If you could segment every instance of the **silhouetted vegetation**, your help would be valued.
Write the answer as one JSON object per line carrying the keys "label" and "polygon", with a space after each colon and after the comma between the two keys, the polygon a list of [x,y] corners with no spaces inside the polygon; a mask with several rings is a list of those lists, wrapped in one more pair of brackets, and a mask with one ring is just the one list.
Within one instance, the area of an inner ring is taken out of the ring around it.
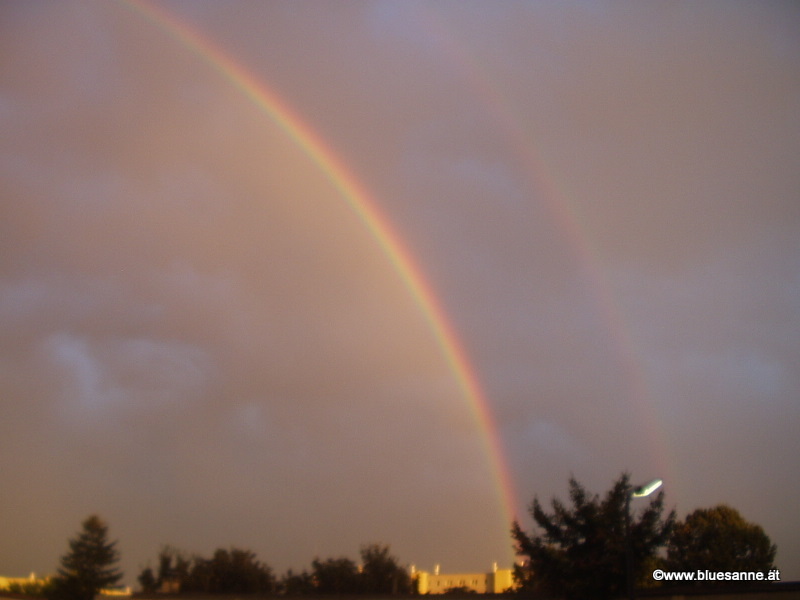
{"label": "silhouetted vegetation", "polygon": [[[633,490],[627,474],[622,474],[602,500],[598,495],[591,495],[572,477],[569,482],[571,508],[555,498],[552,502],[553,514],[546,513],[536,497],[529,511],[541,531],[529,536],[524,532],[516,521],[511,526],[517,554],[527,559],[524,566],[515,568],[515,577],[523,591],[536,591],[568,599],[607,599],[623,596],[626,591],[626,502]],[[674,510],[662,519],[664,495],[661,491],[645,508],[631,519],[630,542],[637,581],[642,581],[656,557],[657,550],[666,544],[675,520]]]}
{"label": "silhouetted vegetation", "polygon": [[312,560],[312,576],[315,593],[324,594],[352,594],[358,592],[359,584],[358,566],[352,560],[345,558],[329,558],[323,561],[316,559]]}
{"label": "silhouetted vegetation", "polygon": [[69,552],[61,558],[61,566],[58,570],[58,575],[54,578],[46,591],[50,597],[56,600],[94,600],[95,596],[100,590],[114,585],[122,578],[122,574],[115,566],[120,556],[115,543],[107,540],[108,527],[98,516],[92,515],[83,522],[81,532],[73,539],[69,541]]}
{"label": "silhouetted vegetation", "polygon": [[390,550],[389,546],[384,546],[376,544],[363,545],[360,552],[362,563],[362,570],[360,576],[360,591],[369,594],[406,594],[412,592],[412,582],[407,570],[399,565],[397,559],[389,554]]}
{"label": "silhouetted vegetation", "polygon": [[290,568],[279,581],[277,591],[282,594],[289,596],[299,596],[313,594],[315,591],[313,576],[304,570],[297,575]]}
{"label": "silhouetted vegetation", "polygon": [[330,558],[324,561],[317,559],[312,560],[311,585],[311,594],[409,594],[412,590],[411,579],[406,569],[400,566],[396,558],[390,555],[390,547],[373,543],[361,547],[360,552],[361,562],[360,566],[348,558]]}
{"label": "silhouetted vegetation", "polygon": [[[527,560],[513,569],[519,592],[562,598],[605,600],[625,595],[628,558],[625,553],[629,550],[635,583],[640,586],[653,586],[650,575],[656,566],[671,572],[705,570],[713,572],[768,571],[774,569],[775,546],[760,526],[746,521],[736,510],[726,505],[696,510],[676,524],[674,510],[664,516],[664,492],[660,492],[644,507],[629,504],[633,490],[627,474],[621,475],[604,497],[589,494],[573,477],[569,481],[570,507],[556,498],[552,500],[552,513],[546,512],[535,496],[529,511],[539,530],[529,536],[515,520],[511,532],[517,554]],[[159,552],[156,570],[147,565],[136,578],[145,594],[234,594],[303,596],[316,595],[408,595],[417,592],[408,572],[390,552],[389,545],[369,544],[360,547],[360,565],[346,557],[311,560],[311,569],[295,573],[290,569],[278,580],[268,565],[258,560],[254,552],[237,548],[217,549],[210,558],[187,554],[167,545]],[[108,526],[95,514],[83,521],[81,533],[69,541],[69,552],[62,557],[58,575],[49,580],[14,582],[7,588],[8,593],[55,600],[93,600],[100,590],[114,586],[123,576],[116,566],[120,558],[115,542],[108,542]],[[474,592],[465,586],[446,589],[445,594],[462,596]],[[630,530],[625,526],[630,507]],[[657,552],[666,546],[666,556]]]}
{"label": "silhouetted vegetation", "polygon": [[677,523],[669,539],[665,569],[672,571],[694,571],[699,569],[713,571],[767,571],[775,568],[773,563],[777,549],[761,526],[748,522],[734,509],[726,505],[719,505],[709,509],[698,509],[686,516],[684,520]]}
{"label": "silhouetted vegetation", "polygon": [[445,589],[442,593],[443,595],[448,596],[456,596],[460,597],[466,595],[470,595],[477,594],[476,591],[465,586],[455,586]]}
{"label": "silhouetted vegetation", "polygon": [[197,555],[190,557],[171,547],[165,546],[159,554],[157,575],[148,567],[144,569],[137,578],[144,592],[180,593],[178,592],[217,594],[272,594],[275,590],[275,581],[270,567],[259,561],[253,551],[235,548],[216,550],[210,559]]}
{"label": "silhouetted vegetation", "polygon": [[390,554],[389,546],[370,544],[361,548],[361,564],[357,565],[353,560],[344,557],[312,560],[310,572],[303,570],[299,575],[290,570],[277,581],[269,567],[257,560],[256,555],[250,551],[233,548],[229,550],[217,549],[210,560],[194,554],[190,557],[168,545],[159,552],[157,573],[149,565],[140,572],[138,580],[143,592],[151,593],[264,594],[278,593],[293,596],[307,595],[356,594],[408,594],[413,590],[409,573]]}

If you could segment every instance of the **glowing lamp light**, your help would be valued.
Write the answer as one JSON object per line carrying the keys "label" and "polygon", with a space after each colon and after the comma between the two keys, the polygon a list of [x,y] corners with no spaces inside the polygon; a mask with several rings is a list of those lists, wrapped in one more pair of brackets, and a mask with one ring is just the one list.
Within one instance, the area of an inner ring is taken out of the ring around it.
{"label": "glowing lamp light", "polygon": [[660,479],[656,479],[633,490],[626,496],[625,507],[625,543],[626,583],[628,600],[635,600],[635,587],[633,575],[633,555],[631,541],[631,523],[630,504],[631,498],[638,498],[648,496],[660,487],[664,482]]}
{"label": "glowing lamp light", "polygon": [[634,490],[632,494],[633,497],[645,497],[649,495],[660,487],[664,482],[660,479],[656,479]]}

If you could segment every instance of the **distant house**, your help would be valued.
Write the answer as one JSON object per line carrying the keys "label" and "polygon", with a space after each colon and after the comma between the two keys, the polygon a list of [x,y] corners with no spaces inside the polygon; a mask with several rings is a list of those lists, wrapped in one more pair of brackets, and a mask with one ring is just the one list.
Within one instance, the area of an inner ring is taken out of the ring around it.
{"label": "distant house", "polygon": [[39,578],[32,571],[28,577],[10,577],[0,576],[0,590],[5,590],[14,585],[44,584],[48,582],[50,578],[49,577],[43,578]]}
{"label": "distant house", "polygon": [[418,594],[442,594],[451,589],[456,588],[467,589],[476,593],[483,594],[501,593],[514,587],[513,569],[498,569],[496,563],[491,571],[482,573],[456,573],[440,574],[438,564],[432,573],[425,571],[417,571],[412,565],[411,572],[412,579],[416,582]]}
{"label": "distant house", "polygon": [[132,590],[130,586],[118,586],[111,588],[105,588],[100,590],[99,595],[102,596],[115,596],[130,597],[132,594]]}
{"label": "distant house", "polygon": [[[42,578],[37,577],[34,572],[27,577],[10,577],[0,576],[0,591],[8,590],[12,586],[46,585],[51,580],[50,576]],[[131,596],[132,592],[131,588],[127,586],[119,586],[117,587],[100,590],[99,596]]]}
{"label": "distant house", "polygon": [[158,589],[158,592],[164,594],[176,594],[180,592],[181,582],[180,577],[176,574],[171,574],[165,577],[164,577]]}

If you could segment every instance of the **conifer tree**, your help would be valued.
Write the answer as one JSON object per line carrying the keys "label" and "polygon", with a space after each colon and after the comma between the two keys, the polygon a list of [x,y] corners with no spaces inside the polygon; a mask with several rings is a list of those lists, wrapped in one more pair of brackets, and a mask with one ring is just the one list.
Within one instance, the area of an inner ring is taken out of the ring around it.
{"label": "conifer tree", "polygon": [[122,578],[122,574],[115,565],[119,560],[119,553],[116,547],[117,541],[109,542],[107,538],[108,526],[96,515],[91,515],[82,524],[82,530],[76,537],[69,541],[69,552],[62,557],[52,596],[60,600],[92,600],[100,590],[116,584]]}

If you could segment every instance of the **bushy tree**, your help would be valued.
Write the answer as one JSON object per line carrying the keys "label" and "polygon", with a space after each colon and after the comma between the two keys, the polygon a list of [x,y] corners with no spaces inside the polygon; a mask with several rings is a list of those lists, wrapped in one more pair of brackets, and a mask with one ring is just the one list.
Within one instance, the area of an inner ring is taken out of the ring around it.
{"label": "bushy tree", "polygon": [[314,584],[313,576],[304,570],[296,575],[290,568],[282,577],[278,586],[279,593],[289,596],[299,596],[312,594],[316,591]]}
{"label": "bushy tree", "polygon": [[331,558],[321,561],[315,558],[312,562],[312,576],[316,592],[322,594],[351,594],[359,592],[359,575],[357,566],[352,560],[345,558]]}
{"label": "bushy tree", "polygon": [[188,582],[191,565],[191,559],[184,553],[173,547],[165,545],[160,551],[157,558],[158,567],[156,572],[149,566],[145,567],[137,577],[143,592],[152,593],[158,591],[176,592],[184,589]]}
{"label": "bushy tree", "polygon": [[122,574],[116,566],[120,557],[115,542],[108,542],[108,526],[96,515],[91,515],[82,524],[82,531],[73,539],[69,541],[69,552],[62,557],[58,575],[53,581],[52,596],[57,599],[70,600],[92,600],[101,589],[115,585],[122,578]]}
{"label": "bushy tree", "polygon": [[158,570],[157,579],[159,587],[173,583],[177,584],[184,583],[188,578],[191,566],[191,560],[186,553],[172,546],[164,545],[160,551],[158,557]]}
{"label": "bushy tree", "polygon": [[[608,599],[625,595],[626,588],[626,506],[633,491],[628,474],[622,474],[602,499],[597,495],[591,495],[572,477],[569,482],[569,493],[572,506],[568,507],[557,498],[552,501],[553,512],[548,514],[535,497],[529,511],[541,531],[528,536],[516,521],[511,526],[517,554],[526,559],[525,565],[514,570],[522,590],[539,591],[569,599]],[[631,517],[630,540],[636,580],[644,580],[644,566],[654,558],[658,549],[666,543],[675,519],[674,510],[663,519],[664,497],[661,491],[645,508]]]}
{"label": "bushy tree", "polygon": [[186,554],[166,545],[160,552],[158,558],[158,572],[157,577],[148,566],[138,577],[144,591],[156,590],[163,591],[220,594],[268,594],[274,591],[274,578],[270,567],[258,560],[255,553],[249,550],[235,548],[227,549],[218,548],[210,559],[197,555],[187,558]]}
{"label": "bushy tree", "polygon": [[290,596],[321,594],[406,594],[412,592],[412,583],[408,573],[391,554],[389,545],[367,544],[360,548],[362,566],[347,558],[314,559],[310,570],[295,574],[289,569],[277,583],[270,568],[256,559],[256,555],[248,550],[232,549],[217,549],[210,559],[195,555],[190,558],[184,553],[168,546],[163,547],[159,554],[157,573],[149,566],[142,569],[138,577],[142,590],[146,592],[163,591],[216,594],[278,593]]}
{"label": "bushy tree", "polygon": [[776,552],[776,547],[760,526],[746,521],[738,511],[726,505],[722,504],[708,509],[698,509],[686,516],[685,520],[677,523],[670,537],[667,549],[666,569],[677,571],[693,571],[699,569],[714,571],[765,571],[775,568],[773,563]]}
{"label": "bushy tree", "polygon": [[362,592],[370,594],[385,594],[410,593],[412,587],[410,577],[407,571],[399,565],[397,559],[390,555],[390,546],[377,544],[369,544],[361,547],[360,553],[362,562],[360,587]]}
{"label": "bushy tree", "polygon": [[204,564],[210,569],[209,588],[205,591],[213,593],[271,593],[273,589],[273,579],[271,569],[259,561],[254,553],[248,550],[233,548],[229,551],[224,549],[217,549],[212,559]]}
{"label": "bushy tree", "polygon": [[141,590],[145,593],[150,594],[158,591],[158,582],[151,567],[145,567],[137,577]]}
{"label": "bushy tree", "polygon": [[446,589],[441,593],[446,596],[451,596],[462,597],[468,595],[475,595],[478,593],[473,589],[466,586],[453,586]]}

